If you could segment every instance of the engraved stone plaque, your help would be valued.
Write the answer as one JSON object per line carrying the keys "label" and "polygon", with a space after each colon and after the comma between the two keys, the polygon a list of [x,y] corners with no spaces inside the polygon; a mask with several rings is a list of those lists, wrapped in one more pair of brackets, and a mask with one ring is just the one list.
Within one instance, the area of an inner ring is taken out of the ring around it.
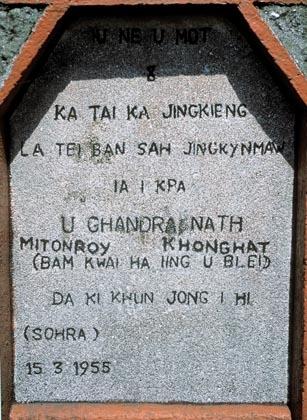
{"label": "engraved stone plaque", "polygon": [[260,402],[283,403],[287,401],[288,371],[289,308],[294,160],[294,114],[272,77],[236,26],[225,18],[214,15],[189,14],[121,16],[122,15],[86,16],[72,20],[46,62],[28,88],[10,120],[13,287],[15,330],[15,395],[18,402],[43,401],[98,401],[215,403]]}

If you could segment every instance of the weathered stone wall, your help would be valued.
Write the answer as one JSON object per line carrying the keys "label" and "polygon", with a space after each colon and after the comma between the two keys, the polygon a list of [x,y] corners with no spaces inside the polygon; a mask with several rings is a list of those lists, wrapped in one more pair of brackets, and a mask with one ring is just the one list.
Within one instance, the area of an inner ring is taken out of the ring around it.
{"label": "weathered stone wall", "polygon": [[271,29],[278,38],[288,50],[290,54],[303,72],[307,75],[307,5],[286,6],[284,5],[268,5],[260,8],[261,15],[269,25]]}
{"label": "weathered stone wall", "polygon": [[0,4],[0,80],[0,85],[2,84],[11,67],[11,65],[15,57],[18,53],[23,44],[29,36],[36,23],[43,12],[43,8],[23,7],[11,7]]}
{"label": "weathered stone wall", "polygon": [[[269,25],[274,33],[288,50],[302,71],[307,75],[307,5],[295,5],[289,6],[272,4],[259,7],[261,15]],[[43,12],[43,7],[33,7],[23,6],[19,7],[0,4],[0,86],[1,86],[10,70],[13,60],[28,37]]]}

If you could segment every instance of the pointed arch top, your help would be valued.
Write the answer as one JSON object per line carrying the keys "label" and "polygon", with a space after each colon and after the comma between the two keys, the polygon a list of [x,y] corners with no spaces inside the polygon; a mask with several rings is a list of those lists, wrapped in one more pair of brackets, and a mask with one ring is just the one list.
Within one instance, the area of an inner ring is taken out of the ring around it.
{"label": "pointed arch top", "polygon": [[[245,22],[265,49],[271,61],[279,70],[282,75],[286,78],[290,89],[301,104],[307,106],[307,80],[293,60],[286,49],[274,35],[269,27],[260,16],[259,12],[255,6],[255,0],[134,0],[18,0],[4,0],[3,4],[10,5],[45,5],[47,7],[14,61],[10,74],[6,79],[0,92],[0,114],[4,113],[8,104],[18,90],[18,88],[28,76],[35,61],[40,55],[48,41],[55,31],[58,24],[70,8],[78,6],[86,6],[155,5],[181,5],[185,4],[206,5],[218,5],[223,6],[232,5],[238,9]],[[275,3],[286,5],[295,4],[302,4],[307,5],[307,0],[279,0]],[[270,3],[270,0],[260,0],[259,3],[266,4]]]}

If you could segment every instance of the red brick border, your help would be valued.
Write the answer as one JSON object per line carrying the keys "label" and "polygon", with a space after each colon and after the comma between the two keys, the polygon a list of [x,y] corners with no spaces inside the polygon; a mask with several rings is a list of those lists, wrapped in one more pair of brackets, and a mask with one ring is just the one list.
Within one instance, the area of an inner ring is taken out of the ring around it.
{"label": "red brick border", "polygon": [[48,6],[30,36],[21,49],[20,53],[15,60],[10,74],[4,83],[3,87],[0,91],[0,114],[6,111],[7,105],[17,91],[20,85],[22,80],[25,80],[29,72],[34,61],[38,57],[51,35],[54,31],[58,22],[64,15],[68,9],[67,2],[63,2],[59,6],[56,2]]}
{"label": "red brick border", "polygon": [[246,405],[204,406],[175,404],[173,405],[151,404],[84,404],[32,404],[28,405],[22,404],[13,406],[10,418],[10,420],[67,420],[71,419],[94,420],[291,420],[291,416],[288,408],[280,406],[254,405]]}
{"label": "red brick border", "polygon": [[[10,420],[66,420],[70,419],[103,420],[257,420],[291,420],[291,415],[288,407],[272,405],[218,405],[214,406],[146,404],[24,404],[11,404],[12,396],[12,331],[10,310],[9,243],[9,198],[7,162],[3,130],[6,111],[19,90],[22,82],[30,73],[33,65],[54,33],[61,19],[71,7],[78,6],[155,5],[187,4],[210,5],[232,5],[237,8],[245,22],[260,42],[273,63],[287,81],[289,88],[294,94],[301,109],[307,105],[307,81],[287,52],[263,20],[254,4],[256,3],[269,4],[271,0],[94,0],[2,0],[2,3],[10,5],[46,5],[45,11],[14,62],[11,71],[0,92],[0,285],[2,293],[0,295],[0,319],[2,330],[0,334],[0,344],[2,372],[2,394],[4,401],[4,420],[8,419],[11,410]],[[295,419],[307,420],[307,364],[307,188],[307,141],[306,137],[307,127],[307,114],[302,119],[301,136],[299,140],[299,152],[297,198],[299,208],[297,214],[297,233],[295,282],[297,286],[294,291],[295,308],[292,321],[297,328],[292,339],[300,349],[293,356],[294,364],[292,378],[294,384],[291,391],[294,395],[291,407],[291,412]],[[274,0],[271,2],[284,5],[297,4],[307,5],[307,0]]]}

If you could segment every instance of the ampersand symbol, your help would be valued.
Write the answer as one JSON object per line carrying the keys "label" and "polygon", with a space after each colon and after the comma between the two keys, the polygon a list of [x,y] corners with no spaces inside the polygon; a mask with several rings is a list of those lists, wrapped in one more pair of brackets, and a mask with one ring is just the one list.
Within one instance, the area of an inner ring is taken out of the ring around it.
{"label": "ampersand symbol", "polygon": [[147,66],[147,72],[148,70],[147,79],[149,81],[155,81],[156,77],[154,73],[155,69],[156,69],[156,65],[149,65],[151,66]]}

